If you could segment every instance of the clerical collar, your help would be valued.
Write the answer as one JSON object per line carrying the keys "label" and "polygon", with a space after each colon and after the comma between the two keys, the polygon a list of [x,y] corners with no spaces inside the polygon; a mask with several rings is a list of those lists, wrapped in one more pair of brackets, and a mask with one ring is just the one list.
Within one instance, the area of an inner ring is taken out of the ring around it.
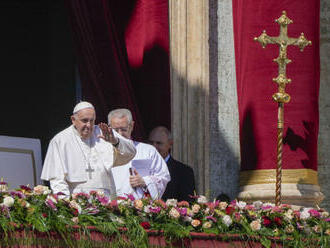
{"label": "clerical collar", "polygon": [[167,163],[170,157],[170,154],[169,154],[164,158],[166,159],[164,159],[166,163]]}

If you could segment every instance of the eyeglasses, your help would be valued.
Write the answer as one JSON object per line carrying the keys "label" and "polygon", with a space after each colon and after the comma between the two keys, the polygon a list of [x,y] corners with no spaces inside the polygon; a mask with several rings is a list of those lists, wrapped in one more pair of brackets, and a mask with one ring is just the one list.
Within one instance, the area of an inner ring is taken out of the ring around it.
{"label": "eyeglasses", "polygon": [[116,128],[111,128],[117,132],[121,132],[119,131],[124,132],[128,132],[130,127],[131,126],[126,127],[122,127]]}

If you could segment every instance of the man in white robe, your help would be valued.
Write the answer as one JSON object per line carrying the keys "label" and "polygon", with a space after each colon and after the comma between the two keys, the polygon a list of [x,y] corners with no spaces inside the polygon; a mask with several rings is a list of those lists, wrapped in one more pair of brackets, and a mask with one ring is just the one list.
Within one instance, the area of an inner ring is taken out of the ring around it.
{"label": "man in white robe", "polygon": [[136,150],[132,141],[125,138],[120,135],[103,123],[98,126],[94,125],[96,116],[93,105],[87,102],[80,102],[75,107],[71,117],[72,125],[59,133],[50,141],[45,160],[41,176],[41,180],[46,180],[50,182],[50,186],[54,193],[62,192],[66,195],[82,192],[88,193],[92,190],[101,191],[112,198],[116,197],[114,183],[111,168],[114,166],[123,165],[129,162],[136,154]]}
{"label": "man in white robe", "polygon": [[[133,141],[137,152],[132,161],[123,166],[112,168],[112,172],[115,180],[116,190],[118,196],[126,196],[131,193],[135,198],[140,199],[149,194],[154,199],[160,199],[165,191],[167,183],[170,181],[170,175],[165,161],[153,146],[141,142]],[[134,123],[131,112],[127,109],[117,109],[110,112],[108,116],[108,123],[111,128],[126,138],[131,139],[131,134],[134,127]]]}

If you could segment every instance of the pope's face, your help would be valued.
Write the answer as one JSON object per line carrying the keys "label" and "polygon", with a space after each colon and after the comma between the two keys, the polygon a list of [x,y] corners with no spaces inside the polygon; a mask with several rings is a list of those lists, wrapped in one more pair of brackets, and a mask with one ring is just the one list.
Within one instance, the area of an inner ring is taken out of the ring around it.
{"label": "pope's face", "polygon": [[134,121],[131,122],[133,123],[129,123],[128,119],[126,116],[122,118],[114,117],[113,116],[109,123],[110,127],[124,137],[128,139],[131,139],[131,134],[133,130],[134,125]]}
{"label": "pope's face", "polygon": [[94,130],[95,120],[95,112],[94,110],[90,108],[86,108],[79,111],[74,115],[71,116],[72,123],[78,132],[80,134],[81,138],[86,139],[92,136]]}
{"label": "pope's face", "polygon": [[154,146],[163,158],[166,158],[168,155],[172,146],[172,140],[169,140],[165,132],[159,131],[158,130],[153,132],[152,132],[149,137],[149,143]]}

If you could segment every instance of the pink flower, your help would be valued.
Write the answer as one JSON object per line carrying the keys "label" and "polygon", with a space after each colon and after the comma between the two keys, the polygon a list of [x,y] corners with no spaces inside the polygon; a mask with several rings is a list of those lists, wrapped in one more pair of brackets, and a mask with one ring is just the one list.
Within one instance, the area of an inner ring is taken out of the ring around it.
{"label": "pink flower", "polygon": [[128,199],[132,201],[136,200],[135,199],[135,197],[131,194],[126,194]]}
{"label": "pink flower", "polygon": [[208,220],[212,220],[213,222],[217,222],[217,219],[212,216],[206,216],[207,221]]}
{"label": "pink flower", "polygon": [[177,203],[177,206],[180,207],[189,207],[189,203],[186,201],[181,201]]}
{"label": "pink flower", "polygon": [[161,210],[161,208],[159,207],[150,207],[149,210],[151,213],[155,213],[158,214]]}
{"label": "pink flower", "polygon": [[320,214],[317,210],[313,209],[310,209],[309,211],[310,215],[316,218],[320,218]]}
{"label": "pink flower", "polygon": [[52,209],[56,211],[57,209],[54,203],[51,199],[47,198],[49,199],[46,199],[45,204]]}
{"label": "pink flower", "polygon": [[183,216],[187,215],[187,208],[177,208],[177,209],[181,216]]}

